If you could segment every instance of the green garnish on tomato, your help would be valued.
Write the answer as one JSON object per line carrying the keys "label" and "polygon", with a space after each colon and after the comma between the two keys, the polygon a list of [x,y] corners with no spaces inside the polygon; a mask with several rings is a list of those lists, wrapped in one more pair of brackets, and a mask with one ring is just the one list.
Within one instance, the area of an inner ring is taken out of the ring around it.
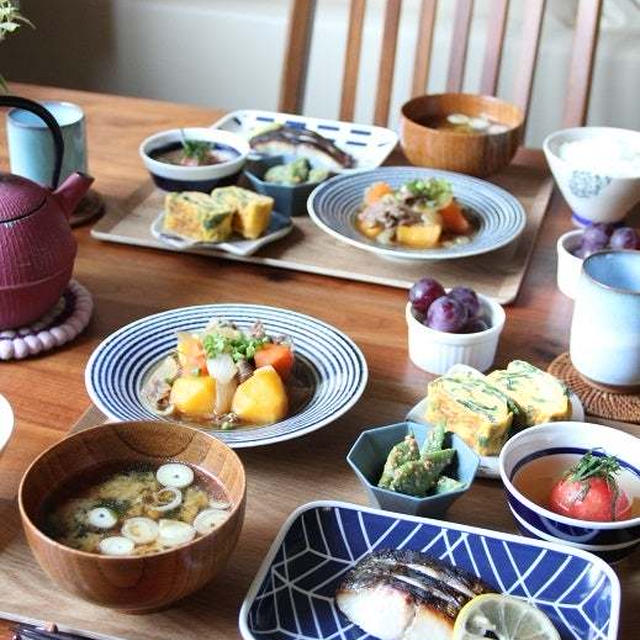
{"label": "green garnish on tomato", "polygon": [[577,519],[589,521],[615,521],[631,518],[631,502],[628,496],[619,486],[616,477],[620,470],[620,464],[616,456],[596,455],[593,451],[589,451],[574,465],[570,467],[561,479],[553,486],[549,499],[550,509],[558,514]]}

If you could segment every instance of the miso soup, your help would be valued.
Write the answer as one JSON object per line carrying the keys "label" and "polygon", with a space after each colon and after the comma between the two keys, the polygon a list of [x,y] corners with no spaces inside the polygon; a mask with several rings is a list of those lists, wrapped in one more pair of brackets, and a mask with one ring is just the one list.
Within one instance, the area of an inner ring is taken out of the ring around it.
{"label": "miso soup", "polygon": [[509,126],[492,118],[485,114],[478,116],[472,116],[461,113],[453,113],[446,115],[437,115],[425,118],[419,123],[425,126],[433,129],[454,131],[454,132],[471,134],[486,134],[490,135],[503,133],[509,130]]}
{"label": "miso soup", "polygon": [[145,555],[159,552],[184,544],[221,526],[229,517],[232,505],[222,485],[213,477],[192,466],[176,462],[170,462],[159,466],[145,465],[112,465],[107,469],[96,469],[88,479],[74,479],[55,493],[44,509],[42,530],[57,542],[82,551],[107,555]]}

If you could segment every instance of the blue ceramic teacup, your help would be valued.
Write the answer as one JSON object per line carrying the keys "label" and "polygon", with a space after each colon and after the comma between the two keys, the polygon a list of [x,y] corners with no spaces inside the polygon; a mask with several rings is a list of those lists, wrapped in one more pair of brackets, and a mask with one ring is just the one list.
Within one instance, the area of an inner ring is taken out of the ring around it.
{"label": "blue ceramic teacup", "polygon": [[624,250],[598,252],[585,259],[578,285],[571,329],[570,354],[573,365],[583,376],[599,385],[621,391],[633,391],[640,388],[640,251]]}
{"label": "blue ceramic teacup", "polygon": [[[42,184],[51,185],[55,157],[53,141],[50,132],[44,122],[32,113],[22,109],[11,109],[7,116],[7,133],[11,172]],[[69,175],[77,171],[87,173],[87,161],[85,119],[82,109],[78,106],[68,102],[44,101],[40,103],[55,117],[61,129],[64,142],[64,152],[60,182],[64,181]]]}

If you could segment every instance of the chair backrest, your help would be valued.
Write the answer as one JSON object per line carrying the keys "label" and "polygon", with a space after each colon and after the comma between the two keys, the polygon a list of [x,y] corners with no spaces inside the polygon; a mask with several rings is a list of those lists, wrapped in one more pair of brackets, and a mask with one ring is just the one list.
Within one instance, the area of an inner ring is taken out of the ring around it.
{"label": "chair backrest", "polygon": [[[602,0],[579,0],[569,68],[569,77],[564,107],[563,126],[584,125],[587,112]],[[291,0],[287,41],[279,104],[280,111],[299,113],[302,108],[316,4],[315,0]],[[512,100],[527,112],[530,103],[546,0],[526,0],[519,46],[520,50]],[[374,123],[384,126],[388,123],[395,65],[402,0],[385,0],[380,59],[374,107]],[[340,120],[352,120],[355,106],[366,4],[366,0],[350,0],[350,5],[340,105]],[[480,83],[480,94],[496,95],[510,0],[490,0],[488,30]],[[446,84],[447,92],[457,92],[462,89],[474,0],[456,0]],[[411,87],[412,96],[424,94],[428,80],[438,0],[421,0],[420,13]]]}

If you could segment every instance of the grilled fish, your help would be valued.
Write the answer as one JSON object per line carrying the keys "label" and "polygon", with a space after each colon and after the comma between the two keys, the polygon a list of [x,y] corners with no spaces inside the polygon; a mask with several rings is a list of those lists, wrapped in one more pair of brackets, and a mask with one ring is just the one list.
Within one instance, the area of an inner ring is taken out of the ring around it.
{"label": "grilled fish", "polygon": [[340,610],[353,622],[366,632],[382,640],[449,640],[452,636],[454,622],[461,608],[472,598],[480,594],[495,591],[490,586],[466,572],[422,553],[406,550],[386,550],[373,553],[357,564],[346,576],[336,593],[336,602]]}

